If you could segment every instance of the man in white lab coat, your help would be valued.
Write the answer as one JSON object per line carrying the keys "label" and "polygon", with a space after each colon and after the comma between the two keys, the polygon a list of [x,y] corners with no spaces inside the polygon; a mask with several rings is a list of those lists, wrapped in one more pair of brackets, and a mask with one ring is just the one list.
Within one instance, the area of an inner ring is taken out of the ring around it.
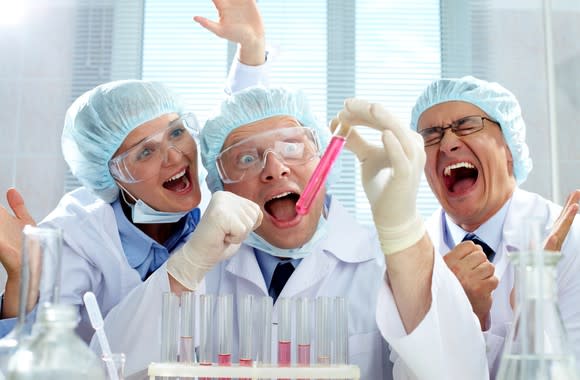
{"label": "man in white lab coat", "polygon": [[[525,140],[525,125],[518,101],[512,93],[500,85],[470,77],[457,79],[440,79],[430,84],[418,99],[412,113],[411,126],[423,136],[426,155],[425,175],[442,208],[433,215],[428,224],[428,231],[437,251],[448,254],[443,258],[460,280],[478,318],[486,340],[490,370],[493,378],[498,369],[503,344],[513,318],[514,269],[506,254],[511,250],[525,250],[527,242],[520,240],[526,221],[538,218],[546,235],[553,227],[553,232],[545,242],[545,247],[550,250],[561,250],[562,258],[558,266],[558,301],[562,317],[577,356],[580,359],[580,308],[577,303],[580,296],[580,261],[578,253],[580,246],[580,226],[575,222],[568,231],[578,207],[579,191],[572,193],[564,209],[536,194],[521,190],[518,185],[524,182],[533,167]],[[465,238],[468,232],[477,236],[472,236]]]}
{"label": "man in white lab coat", "polygon": [[[415,199],[424,159],[420,136],[403,127],[380,106],[355,99],[349,100],[333,124],[366,125],[382,131],[382,146],[370,146],[353,130],[346,145],[360,159],[364,187],[372,208],[376,230],[362,228],[324,188],[315,198],[309,212],[303,216],[296,213],[296,203],[318,162],[322,150],[329,142],[329,131],[317,122],[301,92],[255,87],[235,94],[222,103],[219,113],[207,122],[201,135],[202,160],[208,172],[207,183],[212,192],[231,191],[256,203],[264,216],[258,228],[239,245],[244,234],[237,233],[239,223],[242,231],[254,222],[253,216],[235,215],[223,214],[231,223],[210,234],[198,227],[192,237],[215,249],[174,255],[142,285],[137,288],[107,316],[105,326],[113,351],[126,352],[128,374],[144,370],[150,362],[160,360],[161,293],[165,291],[181,292],[191,290],[201,293],[234,295],[234,339],[232,360],[236,363],[238,341],[237,304],[242,295],[293,297],[341,296],[347,300],[349,323],[349,363],[360,366],[362,379],[486,379],[488,375],[482,337],[468,301],[459,283],[434,251],[415,206]],[[273,289],[273,276],[279,263],[291,265],[293,272],[281,290]],[[187,244],[183,250],[194,250],[197,244]],[[273,321],[275,326],[278,317],[275,303]],[[331,173],[327,185],[337,173]],[[273,342],[277,339],[274,327]]]}

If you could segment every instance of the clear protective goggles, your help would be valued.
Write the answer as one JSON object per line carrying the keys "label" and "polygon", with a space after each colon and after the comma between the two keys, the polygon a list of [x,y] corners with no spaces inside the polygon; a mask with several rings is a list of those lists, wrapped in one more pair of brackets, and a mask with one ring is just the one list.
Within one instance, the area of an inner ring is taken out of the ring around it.
{"label": "clear protective goggles", "polygon": [[193,114],[188,113],[173,121],[164,129],[151,135],[126,151],[112,158],[108,164],[111,175],[117,180],[126,183],[134,183],[146,180],[158,174],[161,166],[166,160],[169,149],[173,149],[185,155],[190,156],[197,155],[197,142],[200,130],[198,122]]}
{"label": "clear protective goggles", "polygon": [[291,166],[304,164],[320,155],[320,145],[315,131],[310,128],[301,126],[278,129],[261,133],[238,142],[224,149],[216,158],[216,163],[220,177],[223,183],[234,183],[250,179],[259,175],[265,166],[268,153],[273,153],[281,162]]}

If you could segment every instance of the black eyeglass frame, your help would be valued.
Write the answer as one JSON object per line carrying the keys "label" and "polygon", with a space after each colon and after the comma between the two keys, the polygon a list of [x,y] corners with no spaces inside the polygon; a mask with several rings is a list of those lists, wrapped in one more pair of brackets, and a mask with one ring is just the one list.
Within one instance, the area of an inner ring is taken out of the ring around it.
{"label": "black eyeglass frame", "polygon": [[[484,120],[486,120],[495,124],[501,129],[501,125],[496,121],[492,119],[485,116],[479,115],[469,115],[461,118],[449,124],[442,126],[438,126],[426,128],[418,132],[423,138],[425,143],[423,147],[428,147],[440,143],[444,136],[446,130],[450,129],[457,136],[466,136],[480,131],[485,127]],[[460,129],[461,125],[465,123],[468,119],[478,118],[482,121],[478,128],[474,128]],[[427,143],[426,137],[432,135],[437,132],[440,136]]]}

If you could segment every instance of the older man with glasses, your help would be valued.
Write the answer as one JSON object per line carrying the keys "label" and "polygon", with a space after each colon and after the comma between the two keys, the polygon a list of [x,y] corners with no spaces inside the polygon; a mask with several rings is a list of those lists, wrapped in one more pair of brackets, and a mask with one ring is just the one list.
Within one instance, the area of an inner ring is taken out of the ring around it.
{"label": "older man with glasses", "polygon": [[526,248],[526,243],[517,239],[527,220],[539,219],[546,234],[552,230],[545,242],[546,250],[562,250],[562,258],[558,266],[558,301],[564,322],[577,357],[580,358],[580,308],[578,304],[580,293],[580,260],[578,253],[580,246],[580,225],[572,222],[577,211],[580,191],[572,192],[564,209],[538,195],[519,188],[531,170],[532,163],[525,140],[525,125],[519,103],[512,93],[500,85],[470,77],[458,79],[441,79],[430,84],[418,99],[412,113],[411,126],[423,136],[426,155],[425,175],[442,208],[434,214],[428,224],[428,230],[437,250],[445,254],[444,259],[460,281],[480,322],[486,341],[490,373],[495,377],[503,344],[513,318],[514,269],[507,255],[510,250]]}

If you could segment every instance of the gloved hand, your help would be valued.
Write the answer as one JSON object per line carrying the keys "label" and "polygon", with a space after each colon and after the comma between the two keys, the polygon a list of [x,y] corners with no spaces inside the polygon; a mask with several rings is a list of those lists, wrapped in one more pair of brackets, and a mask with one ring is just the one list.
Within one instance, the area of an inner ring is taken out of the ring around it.
{"label": "gloved hand", "polygon": [[356,154],[361,166],[362,184],[370,204],[374,221],[383,252],[387,255],[406,249],[418,241],[426,233],[422,219],[416,209],[416,197],[426,158],[422,137],[408,128],[403,127],[388,111],[378,104],[374,104],[358,99],[348,99],[338,117],[331,121],[331,130],[335,129],[339,122],[352,126],[360,125],[367,126],[382,132],[382,146],[373,145],[364,140],[353,127],[347,140],[346,148]]}
{"label": "gloved hand", "polygon": [[206,273],[216,264],[232,256],[238,249],[249,233],[260,225],[263,215],[258,204],[229,192],[217,191],[213,195],[207,208],[191,237],[184,245],[167,260],[167,272],[182,285],[191,290],[196,290]]}

